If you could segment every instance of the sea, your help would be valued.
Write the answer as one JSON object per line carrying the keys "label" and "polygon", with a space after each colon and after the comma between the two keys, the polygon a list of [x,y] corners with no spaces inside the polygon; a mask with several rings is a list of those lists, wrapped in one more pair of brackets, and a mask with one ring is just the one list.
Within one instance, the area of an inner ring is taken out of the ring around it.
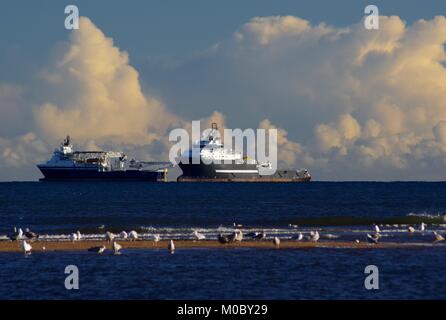
{"label": "sea", "polygon": [[[105,231],[115,232],[135,230],[147,240],[156,233],[163,239],[192,239],[195,230],[214,240],[219,233],[231,233],[236,227],[246,233],[265,231],[268,240],[276,236],[285,241],[300,232],[306,235],[316,230],[321,234],[321,241],[364,242],[376,223],[381,230],[381,242],[415,243],[411,248],[367,248],[363,249],[328,247],[304,249],[244,248],[181,248],[170,254],[166,248],[150,249],[127,249],[120,255],[105,254],[99,255],[85,251],[56,251],[24,253],[0,252],[0,299],[282,299],[446,299],[446,243],[432,244],[434,231],[446,234],[446,182],[347,182],[273,183],[158,183],[124,182],[0,182],[0,241],[9,241],[6,235],[11,233],[14,227],[27,228],[39,233],[42,240],[68,241],[70,234],[79,230],[86,239],[103,239]],[[79,273],[79,289],[67,290],[65,267],[75,264]],[[367,285],[370,265],[374,268],[375,279],[373,288]],[[418,229],[422,222],[427,224],[425,232]],[[407,232],[408,226],[413,226],[416,232]]]}

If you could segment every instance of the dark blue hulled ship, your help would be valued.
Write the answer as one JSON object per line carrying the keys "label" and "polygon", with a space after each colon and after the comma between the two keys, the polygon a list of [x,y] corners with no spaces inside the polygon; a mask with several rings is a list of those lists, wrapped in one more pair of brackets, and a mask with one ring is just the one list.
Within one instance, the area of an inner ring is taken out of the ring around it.
{"label": "dark blue hulled ship", "polygon": [[54,152],[52,158],[45,163],[37,165],[44,177],[40,181],[65,181],[102,180],[125,181],[146,181],[150,182],[167,181],[167,171],[171,163],[161,162],[155,162],[137,161],[133,159],[128,162],[125,153],[112,151],[75,151],[71,143],[69,135],[63,142]]}

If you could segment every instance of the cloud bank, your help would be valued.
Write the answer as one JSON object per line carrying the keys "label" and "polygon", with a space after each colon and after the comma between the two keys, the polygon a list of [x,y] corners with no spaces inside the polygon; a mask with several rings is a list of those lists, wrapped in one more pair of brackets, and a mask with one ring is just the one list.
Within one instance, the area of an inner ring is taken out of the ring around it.
{"label": "cloud bank", "polygon": [[[341,28],[322,23],[317,25],[295,16],[254,17],[235,31],[231,39],[222,40],[204,53],[172,64],[168,68],[144,66],[140,75],[130,64],[128,54],[118,48],[87,18],[81,18],[81,28],[71,34],[70,39],[59,55],[39,75],[45,88],[39,101],[25,101],[26,88],[13,84],[0,84],[0,109],[4,115],[0,121],[0,168],[33,163],[36,155],[47,156],[56,140],[68,133],[85,145],[124,149],[152,158],[167,157],[167,134],[171,128],[190,126],[189,120],[199,119],[214,112],[206,121],[218,120],[221,127],[273,127],[279,129],[279,156],[285,166],[307,167],[317,179],[368,180],[391,180],[446,179],[446,71],[445,67],[446,19],[441,16],[408,25],[397,16],[380,17],[380,30],[365,30],[362,22]],[[143,91],[140,78],[156,92],[162,92],[157,98]],[[21,120],[28,124],[25,130],[13,125]]]}

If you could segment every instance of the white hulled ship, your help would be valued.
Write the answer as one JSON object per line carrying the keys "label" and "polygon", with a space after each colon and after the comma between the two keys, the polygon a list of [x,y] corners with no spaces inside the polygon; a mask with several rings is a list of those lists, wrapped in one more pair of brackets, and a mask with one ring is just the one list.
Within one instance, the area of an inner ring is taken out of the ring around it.
{"label": "white hulled ship", "polygon": [[276,170],[272,175],[268,172],[271,168],[271,163],[259,163],[254,159],[249,159],[241,154],[225,148],[219,137],[217,124],[213,123],[209,134],[200,140],[195,142],[194,146],[199,152],[194,153],[192,149],[183,154],[179,162],[179,166],[183,173],[178,179],[179,182],[213,182],[217,181],[224,182],[302,182],[311,180],[311,176],[306,169],[296,170]]}

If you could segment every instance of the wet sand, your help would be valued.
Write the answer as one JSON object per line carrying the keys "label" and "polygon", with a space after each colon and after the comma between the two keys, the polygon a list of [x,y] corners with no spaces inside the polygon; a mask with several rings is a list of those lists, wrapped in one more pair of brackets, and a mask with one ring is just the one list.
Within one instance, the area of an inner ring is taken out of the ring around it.
{"label": "wet sand", "polygon": [[[364,249],[408,248],[413,248],[425,246],[438,246],[438,244],[426,243],[408,243],[386,242],[375,244],[369,244],[365,242],[358,243],[352,242],[334,241],[304,242],[291,241],[282,240],[278,249],[299,249],[322,248],[341,248]],[[261,249],[276,248],[271,241],[247,241],[225,244],[221,244],[217,241],[213,240],[194,241],[192,240],[179,240],[175,241],[176,251],[184,248],[199,248],[222,249],[249,248],[257,248]],[[55,251],[86,250],[91,247],[105,245],[107,249],[111,249],[111,244],[105,241],[95,240],[83,240],[74,242],[68,241],[30,241],[33,251]],[[135,249],[167,249],[168,241],[161,241],[157,243],[148,240],[126,241],[116,240],[124,249],[128,248]],[[20,242],[16,241],[0,241],[0,252],[21,252]]]}

